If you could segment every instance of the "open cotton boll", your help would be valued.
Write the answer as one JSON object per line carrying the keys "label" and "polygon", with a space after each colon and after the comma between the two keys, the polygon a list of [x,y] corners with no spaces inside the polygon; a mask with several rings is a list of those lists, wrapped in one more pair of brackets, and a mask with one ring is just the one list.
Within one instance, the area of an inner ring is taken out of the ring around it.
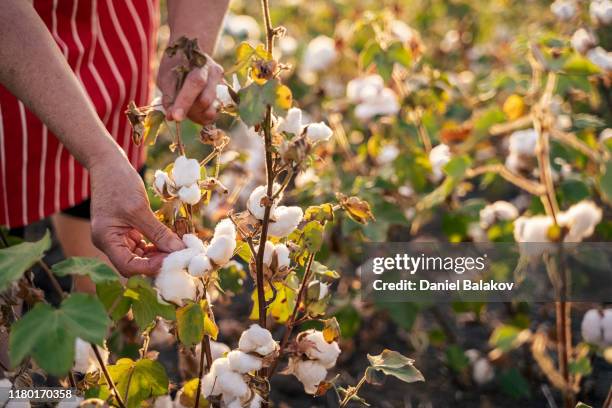
{"label": "open cotton boll", "polygon": [[187,204],[194,205],[200,201],[201,197],[201,192],[198,184],[191,184],[193,185],[181,187],[178,192],[178,196],[181,201]]}
{"label": "open cotton boll", "polygon": [[566,242],[579,242],[593,234],[595,227],[601,222],[602,216],[602,210],[590,201],[582,201],[572,206],[560,216],[569,226],[569,231],[565,239]]}
{"label": "open cotton boll", "polygon": [[291,134],[297,135],[301,134],[303,125],[302,124],[302,111],[298,108],[293,107],[289,110],[284,118],[280,118],[279,123],[276,129],[280,132],[293,133]]}
{"label": "open cotton boll", "polygon": [[440,144],[434,147],[433,147],[429,154],[429,159],[432,169],[432,177],[434,181],[438,181],[442,179],[444,175],[443,171],[443,167],[450,161],[451,157],[450,149],[448,145],[444,144]]}
{"label": "open cotton boll", "polygon": [[236,15],[231,13],[226,16],[224,27],[224,30],[231,35],[243,39],[259,39],[260,35],[260,30],[259,25],[255,19],[248,15]]}
{"label": "open cotton boll", "polygon": [[192,276],[197,277],[203,276],[214,269],[212,265],[209,257],[202,253],[193,257],[189,263],[188,267],[188,271]]}
{"label": "open cotton boll", "polygon": [[[76,408],[80,407],[84,399],[81,397],[75,397],[77,398],[70,399],[66,399],[60,400],[56,406],[56,408]],[[169,408],[173,408],[172,403],[171,399],[169,405],[157,405],[157,402],[154,406],[154,408],[163,408],[167,407]],[[170,400],[170,396],[165,396],[169,398]]]}
{"label": "open cotton boll", "polygon": [[230,366],[232,370],[243,374],[261,369],[263,365],[262,359],[239,350],[232,350],[227,356]]}
{"label": "open cotton boll", "polygon": [[488,359],[483,357],[484,358],[480,358],[474,363],[472,375],[475,382],[479,385],[483,385],[489,382],[494,378],[495,374],[494,370]]}
{"label": "open cotton boll", "polygon": [[356,106],[354,114],[357,118],[363,121],[368,120],[375,116],[387,116],[396,114],[400,108],[395,92],[389,88],[385,88],[373,97],[368,99]]}
{"label": "open cotton boll", "polygon": [[178,187],[189,186],[193,184],[198,182],[200,178],[200,166],[198,161],[194,159],[188,159],[184,156],[180,156],[175,160],[172,172],[172,177],[175,183]]}
{"label": "open cotton boll", "polygon": [[327,369],[332,368],[335,364],[340,353],[340,349],[336,341],[329,343],[325,340],[322,331],[309,330],[305,336],[301,338],[300,342],[305,345],[305,354],[312,360],[317,360],[321,365]]}
{"label": "open cotton boll", "polygon": [[282,244],[276,244],[275,249],[275,253],[277,257],[277,260],[279,269],[283,269],[289,267],[290,263],[290,251],[288,247],[284,244],[280,243]]}
{"label": "open cotton boll", "polygon": [[175,406],[173,401],[172,400],[170,395],[163,395],[165,396],[156,397],[153,406],[153,408],[174,408]]}
{"label": "open cotton boll", "polygon": [[520,155],[530,156],[534,156],[538,137],[537,132],[533,129],[529,129],[523,130],[516,131],[511,134],[509,138],[509,149],[510,153],[514,153]]}
{"label": "open cotton boll", "polygon": [[599,311],[595,309],[589,309],[583,317],[581,325],[581,332],[583,340],[589,343],[593,344],[597,344],[601,343],[602,337],[602,318]]}
{"label": "open cotton boll", "polygon": [[603,341],[605,346],[609,346],[612,345],[612,309],[605,309],[603,313],[603,317],[601,321],[601,324],[603,332]]}
{"label": "open cotton boll", "polygon": [[227,236],[222,235],[213,237],[206,251],[206,255],[217,265],[221,266],[227,263],[231,258],[236,247],[235,239]]}
{"label": "open cotton boll", "polygon": [[296,377],[303,385],[306,393],[314,395],[316,392],[320,383],[325,380],[328,371],[318,362],[311,360],[307,360],[305,361],[298,361],[293,368],[293,373]]}
{"label": "open cotton boll", "polygon": [[191,275],[183,270],[170,270],[166,271],[162,269],[162,270],[155,280],[155,285],[158,290],[160,296],[165,300],[176,304],[182,306],[185,299],[195,300],[197,293],[197,285],[194,279]]}
{"label": "open cotton boll", "polygon": [[239,350],[249,353],[250,352],[255,352],[263,356],[266,356],[273,352],[277,349],[278,345],[269,331],[261,327],[257,324],[253,324],[245,331],[241,335],[238,346]]}
{"label": "open cotton boll", "polygon": [[578,52],[584,54],[598,43],[595,38],[590,32],[583,28],[580,28],[572,35],[571,40],[572,47]]}
{"label": "open cotton boll", "polygon": [[612,23],[612,1],[608,0],[592,0],[589,9],[590,16],[593,21],[598,24],[606,25]]}
{"label": "open cotton boll", "polygon": [[313,39],[308,45],[304,54],[302,62],[302,67],[305,71],[318,72],[326,69],[337,59],[337,52],[335,46],[335,41],[331,38],[322,35]]}
{"label": "open cotton boll", "polygon": [[384,88],[384,79],[379,75],[370,75],[354,79],[348,82],[347,87],[347,98],[354,103],[359,103],[372,98],[379,94]]}
{"label": "open cotton boll", "polygon": [[273,214],[275,221],[269,224],[268,233],[272,236],[282,238],[287,236],[296,229],[303,218],[303,212],[301,208],[296,206],[286,207],[288,206],[278,206]]}
{"label": "open cotton boll", "polygon": [[[227,345],[221,342],[213,341],[211,339],[210,343],[211,355],[213,362],[220,358],[224,358],[224,355],[230,352],[232,350]],[[196,344],[195,350],[196,360],[199,360],[200,356],[201,348],[201,344]],[[229,364],[229,361],[226,362]]]}
{"label": "open cotton boll", "polygon": [[242,375],[236,372],[232,371],[228,371],[217,375],[217,382],[221,388],[221,392],[224,397],[235,398],[242,398],[248,395],[250,390]]}
{"label": "open cotton boll", "polygon": [[[75,339],[75,359],[73,369],[75,371],[83,374],[93,372],[99,370],[99,364],[91,344],[79,338]],[[107,363],[108,361],[109,352],[103,347],[98,346],[98,349],[104,362]]]}
{"label": "open cotton boll", "polygon": [[155,174],[154,175],[154,187],[156,191],[160,196],[164,194],[164,187],[167,185],[171,185],[172,183],[167,173],[161,170],[156,170]]}
{"label": "open cotton boll", "polygon": [[230,94],[228,86],[224,84],[218,84],[216,87],[216,97],[217,99],[222,105],[226,106],[230,106],[234,104],[234,102]]}
{"label": "open cotton boll", "polygon": [[306,135],[310,142],[315,143],[319,141],[325,141],[329,140],[333,133],[332,129],[327,126],[324,122],[320,122],[316,123],[312,123],[308,125],[306,131]]}
{"label": "open cotton boll", "polygon": [[514,222],[514,238],[516,242],[532,242],[537,243],[550,242],[547,234],[549,229],[553,224],[552,218],[544,215],[538,215],[531,217],[519,217]]}
{"label": "open cotton boll", "polygon": [[519,214],[517,208],[512,204],[506,201],[500,200],[486,206],[480,211],[479,215],[481,228],[487,229],[497,221],[507,221],[516,219]]}
{"label": "open cotton boll", "polygon": [[218,222],[214,230],[214,237],[222,236],[226,236],[235,239],[236,235],[236,229],[234,224],[229,218],[225,218]]}
{"label": "open cotton boll", "polygon": [[556,0],[550,5],[550,9],[557,18],[563,21],[570,20],[576,13],[576,5],[573,0]]}
{"label": "open cotton boll", "polygon": [[182,238],[183,241],[187,247],[191,249],[196,250],[199,252],[204,252],[206,248],[203,242],[197,235],[193,234],[184,234]]}
{"label": "open cotton boll", "polygon": [[190,248],[185,249],[173,252],[164,258],[162,265],[161,272],[171,272],[186,269],[189,264],[191,260],[199,251]]}
{"label": "open cotton boll", "polygon": [[375,160],[379,165],[385,165],[391,163],[396,159],[399,154],[399,148],[394,144],[385,144],[381,149]]}
{"label": "open cotton boll", "polygon": [[607,51],[601,47],[597,47],[592,49],[587,52],[586,56],[592,63],[596,65],[600,68],[605,71],[612,71],[612,53]]}
{"label": "open cotton boll", "polygon": [[264,248],[264,252],[263,261],[266,266],[270,266],[274,253],[275,248],[275,244],[274,243],[270,241],[266,241]]}
{"label": "open cotton boll", "polygon": [[[267,192],[267,187],[264,185],[259,186],[252,191],[247,202],[247,210],[256,218],[263,221],[265,210],[265,208],[262,204],[262,199],[266,196]],[[273,214],[276,207],[276,203],[282,199],[282,195],[281,193],[272,205],[271,210]],[[273,193],[279,191],[281,187],[278,183],[274,183],[273,188]]]}

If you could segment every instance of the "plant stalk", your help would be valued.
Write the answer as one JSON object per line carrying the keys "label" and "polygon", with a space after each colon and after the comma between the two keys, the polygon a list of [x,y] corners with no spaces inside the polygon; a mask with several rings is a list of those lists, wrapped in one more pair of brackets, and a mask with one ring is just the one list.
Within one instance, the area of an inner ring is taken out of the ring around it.
{"label": "plant stalk", "polygon": [[120,408],[127,408],[117,389],[115,384],[111,377],[106,365],[102,358],[102,357],[96,344],[90,343],[95,355],[98,362],[101,368],[106,381],[118,404]]}

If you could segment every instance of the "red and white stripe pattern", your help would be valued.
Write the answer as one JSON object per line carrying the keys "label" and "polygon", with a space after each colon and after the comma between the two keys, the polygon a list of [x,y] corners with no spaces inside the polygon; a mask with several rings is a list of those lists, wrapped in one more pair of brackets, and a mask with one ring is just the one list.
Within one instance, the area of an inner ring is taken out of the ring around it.
{"label": "red and white stripe pattern", "polygon": [[[138,106],[149,102],[152,89],[151,72],[156,46],[156,33],[159,13],[157,0],[34,0],[33,4],[71,67],[87,92],[105,126],[123,149],[136,169],[142,166],[144,157],[142,148],[132,143],[128,124],[124,112],[129,101],[134,100]],[[86,170],[75,160],[52,133],[19,101],[0,85],[0,224],[12,227],[24,226],[82,202],[89,197],[89,182]]]}

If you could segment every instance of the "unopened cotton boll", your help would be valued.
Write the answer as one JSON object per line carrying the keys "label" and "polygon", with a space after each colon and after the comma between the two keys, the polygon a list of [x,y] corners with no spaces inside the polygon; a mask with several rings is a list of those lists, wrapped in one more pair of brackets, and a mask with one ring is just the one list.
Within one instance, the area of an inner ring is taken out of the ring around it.
{"label": "unopened cotton boll", "polygon": [[287,113],[285,117],[280,119],[277,129],[280,132],[293,133],[291,134],[297,135],[301,134],[303,126],[302,123],[302,111],[298,108],[292,107]]}
{"label": "unopened cotton boll", "polygon": [[332,368],[336,363],[338,357],[341,351],[336,341],[329,343],[325,340],[322,331],[309,330],[305,336],[301,338],[301,342],[306,342],[307,346],[308,344],[312,345],[304,350],[309,359],[318,361],[321,365],[327,369]]}
{"label": "unopened cotton boll", "polygon": [[231,258],[236,247],[235,239],[227,236],[221,235],[223,236],[215,236],[211,241],[206,251],[206,255],[217,265],[221,266],[226,264]]}
{"label": "unopened cotton boll", "polygon": [[261,327],[257,324],[253,324],[245,331],[241,335],[238,348],[244,352],[255,352],[263,356],[269,355],[277,349],[278,345],[269,331]]}
{"label": "unopened cotton boll", "polygon": [[595,309],[589,309],[585,314],[582,321],[581,326],[581,332],[583,340],[589,343],[593,344],[597,344],[601,343],[602,339],[602,317],[599,311]]}
{"label": "unopened cotton boll", "polygon": [[263,365],[262,359],[239,350],[232,350],[227,356],[230,366],[232,370],[243,374],[261,369]]}
{"label": "unopened cotton boll", "polygon": [[576,5],[573,0],[556,0],[550,5],[551,10],[559,20],[565,21],[570,20],[576,13]]}
{"label": "unopened cotton boll", "polygon": [[590,201],[581,201],[571,207],[559,217],[565,224],[569,225],[569,230],[565,239],[566,242],[579,242],[593,234],[595,227],[602,221],[602,210]]}
{"label": "unopened cotton boll", "polygon": [[201,191],[198,184],[193,184],[189,186],[184,186],[179,189],[178,194],[179,199],[183,202],[187,204],[194,205],[200,201],[201,197]]}
{"label": "unopened cotton boll", "polygon": [[269,223],[268,233],[272,236],[282,238],[287,236],[296,229],[303,218],[303,212],[301,208],[296,206],[287,207],[285,206],[278,206],[273,213],[274,222]]}
{"label": "unopened cotton boll", "polygon": [[590,5],[589,10],[590,15],[592,20],[597,24],[606,25],[612,23],[612,1],[608,0],[593,0]]}
{"label": "unopened cotton boll", "polygon": [[185,299],[195,300],[197,293],[197,286],[195,281],[190,274],[182,270],[170,270],[168,271],[162,270],[155,280],[155,285],[158,290],[160,296],[165,300],[176,304],[182,306]]}
{"label": "unopened cotton boll", "polygon": [[229,218],[225,218],[218,222],[214,230],[214,237],[221,236],[226,236],[235,239],[236,235],[236,228],[233,222]]}
{"label": "unopened cotton boll", "polygon": [[216,97],[217,99],[222,105],[226,106],[230,106],[234,104],[234,102],[230,94],[228,86],[224,84],[218,84],[216,87]]}
{"label": "unopened cotton boll", "polygon": [[495,374],[494,370],[487,358],[480,358],[473,364],[473,373],[472,373],[474,381],[479,385],[483,385],[489,382],[494,378]]}
{"label": "unopened cotton boll", "polygon": [[306,132],[306,136],[311,143],[315,143],[319,141],[326,141],[330,139],[333,134],[332,129],[327,126],[324,122],[320,122],[316,123],[312,123],[307,126]]}
{"label": "unopened cotton boll", "polygon": [[522,130],[516,131],[511,134],[509,138],[509,150],[511,154],[515,154],[527,156],[534,156],[538,137],[537,132],[533,129],[528,129],[526,130]]}
{"label": "unopened cotton boll", "polygon": [[612,53],[607,51],[601,47],[597,47],[592,49],[587,52],[586,56],[592,63],[596,65],[600,68],[605,71],[612,71]]}
{"label": "unopened cotton boll", "polygon": [[590,32],[583,28],[580,28],[572,35],[571,40],[572,47],[579,53],[584,54],[590,49],[596,45],[597,41],[594,36]]}
{"label": "unopened cotton boll", "polygon": [[327,371],[324,366],[317,362],[312,360],[308,360],[304,361],[298,361],[293,368],[293,373],[296,377],[303,385],[306,393],[314,395],[316,392],[320,383],[324,381],[327,375]]}
{"label": "unopened cotton boll", "polygon": [[448,145],[444,144],[440,144],[431,149],[429,155],[429,159],[432,169],[432,177],[434,181],[438,181],[442,179],[444,175],[443,171],[443,167],[450,161],[451,157],[450,149]]}
{"label": "unopened cotton boll", "polygon": [[189,263],[188,267],[188,271],[192,276],[197,277],[205,276],[209,272],[213,270],[213,267],[209,257],[204,254],[199,254],[194,256]]}
{"label": "unopened cotton boll", "polygon": [[303,59],[302,68],[307,71],[316,72],[327,69],[337,58],[337,52],[335,46],[335,41],[331,38],[322,35],[313,39],[308,45],[304,54]]}
{"label": "unopened cotton boll", "polygon": [[198,182],[200,178],[200,166],[198,161],[194,159],[188,159],[184,156],[180,156],[175,160],[172,172],[172,177],[175,183],[178,187],[189,186],[193,184]]}
{"label": "unopened cotton boll", "polygon": [[201,239],[198,236],[194,234],[184,234],[182,238],[183,241],[187,247],[188,248],[192,249],[199,252],[204,252],[205,250],[205,246]]}
{"label": "unopened cotton boll", "polygon": [[519,214],[517,208],[509,202],[500,200],[486,206],[479,213],[481,227],[485,229],[489,227],[498,221],[507,221],[516,219]]}
{"label": "unopened cotton boll", "polygon": [[[85,374],[97,371],[99,368],[99,364],[96,356],[90,343],[78,338],[75,341],[75,359],[73,369],[74,371]],[[107,364],[108,360],[109,352],[103,347],[97,346],[103,361]]]}

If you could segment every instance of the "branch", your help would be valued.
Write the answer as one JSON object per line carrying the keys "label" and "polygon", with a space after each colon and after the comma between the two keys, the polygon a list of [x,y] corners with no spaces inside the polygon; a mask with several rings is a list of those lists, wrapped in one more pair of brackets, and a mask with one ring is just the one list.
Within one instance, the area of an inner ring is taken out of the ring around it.
{"label": "branch", "polygon": [[118,404],[122,408],[127,408],[117,389],[109,373],[106,365],[102,358],[102,357],[98,349],[96,344],[90,343],[95,355],[98,362],[101,368],[106,381]]}
{"label": "branch", "polygon": [[493,164],[489,165],[485,165],[466,170],[466,178],[473,178],[488,172],[498,173],[502,178],[533,195],[540,196],[545,194],[545,187],[538,183],[530,180],[511,171],[505,166],[501,164]]}

